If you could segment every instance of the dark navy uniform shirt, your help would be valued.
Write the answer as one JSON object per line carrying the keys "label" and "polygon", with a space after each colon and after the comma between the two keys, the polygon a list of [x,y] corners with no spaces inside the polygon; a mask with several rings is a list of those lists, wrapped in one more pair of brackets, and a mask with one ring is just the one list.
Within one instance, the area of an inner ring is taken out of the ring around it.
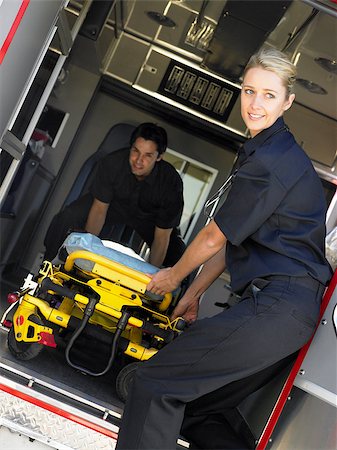
{"label": "dark navy uniform shirt", "polygon": [[100,161],[91,191],[92,195],[99,200],[110,204],[107,218],[111,217],[113,223],[117,222],[128,224],[138,230],[143,230],[155,226],[166,229],[179,226],[183,208],[183,186],[181,178],[173,166],[167,162],[162,160],[156,163],[151,173],[140,182],[131,171],[129,160],[130,149],[122,149],[108,155]]}
{"label": "dark navy uniform shirt", "polygon": [[254,279],[272,275],[311,276],[326,285],[331,276],[331,269],[325,258],[325,224],[326,204],[322,184],[309,159],[286,127],[282,116],[270,127],[246,142],[241,149],[238,160],[238,170],[226,200],[216,215],[214,220],[227,238],[226,260],[231,279],[232,289],[239,293]]}

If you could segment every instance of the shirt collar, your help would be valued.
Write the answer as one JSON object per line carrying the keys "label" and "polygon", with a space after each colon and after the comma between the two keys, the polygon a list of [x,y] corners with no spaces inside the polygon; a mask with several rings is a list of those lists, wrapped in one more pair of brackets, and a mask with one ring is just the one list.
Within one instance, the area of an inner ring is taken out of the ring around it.
{"label": "shirt collar", "polygon": [[254,138],[249,139],[245,142],[243,146],[243,150],[245,151],[247,157],[250,155],[267,140],[276,132],[286,126],[285,125],[285,124],[282,116],[275,121],[273,125],[257,134]]}
{"label": "shirt collar", "polygon": [[150,185],[153,186],[158,176],[158,164],[161,162],[159,161],[157,162],[156,162],[153,168],[153,169],[149,175],[145,177],[142,181],[146,182]]}

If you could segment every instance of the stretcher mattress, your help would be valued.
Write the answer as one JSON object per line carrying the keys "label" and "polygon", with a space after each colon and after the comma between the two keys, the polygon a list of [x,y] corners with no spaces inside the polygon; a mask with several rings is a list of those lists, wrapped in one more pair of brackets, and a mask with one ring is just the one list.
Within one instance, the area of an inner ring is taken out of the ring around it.
{"label": "stretcher mattress", "polygon": [[[153,274],[159,271],[159,269],[143,260],[136,254],[133,256],[129,253],[134,251],[120,244],[116,244],[121,251],[115,249],[110,246],[104,245],[103,241],[96,236],[89,233],[84,233],[72,232],[65,240],[62,246],[66,251],[68,255],[76,251],[83,250],[88,251],[107,258],[133,269],[148,274]],[[89,260],[81,259],[76,259],[76,266],[87,271],[91,271],[94,265],[94,263]]]}

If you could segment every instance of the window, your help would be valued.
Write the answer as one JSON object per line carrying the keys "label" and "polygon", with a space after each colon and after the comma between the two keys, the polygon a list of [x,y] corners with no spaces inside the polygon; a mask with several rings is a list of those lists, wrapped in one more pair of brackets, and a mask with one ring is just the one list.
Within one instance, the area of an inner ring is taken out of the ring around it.
{"label": "window", "polygon": [[185,242],[187,242],[191,234],[201,212],[204,204],[207,199],[212,186],[219,170],[217,170],[170,149],[168,149],[164,154],[164,159],[172,164],[176,169],[182,178],[184,186],[184,208],[180,226],[181,234]]}

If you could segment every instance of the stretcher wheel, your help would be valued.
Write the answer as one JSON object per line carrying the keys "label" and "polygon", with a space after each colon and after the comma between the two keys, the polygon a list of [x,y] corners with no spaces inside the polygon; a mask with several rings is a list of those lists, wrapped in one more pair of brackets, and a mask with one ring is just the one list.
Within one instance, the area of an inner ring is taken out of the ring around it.
{"label": "stretcher wheel", "polygon": [[[14,326],[12,326],[8,334],[8,347],[10,351],[17,359],[22,360],[29,360],[34,358],[40,353],[44,346],[38,343],[34,342],[35,343],[29,342],[18,342],[15,338]],[[29,316],[29,320],[39,325],[43,325],[42,321],[39,316],[34,315]]]}
{"label": "stretcher wheel", "polygon": [[116,380],[116,391],[117,395],[121,401],[125,402],[127,398],[131,382],[133,379],[135,372],[137,369],[140,363],[138,362],[133,362],[124,367],[118,374]]}

